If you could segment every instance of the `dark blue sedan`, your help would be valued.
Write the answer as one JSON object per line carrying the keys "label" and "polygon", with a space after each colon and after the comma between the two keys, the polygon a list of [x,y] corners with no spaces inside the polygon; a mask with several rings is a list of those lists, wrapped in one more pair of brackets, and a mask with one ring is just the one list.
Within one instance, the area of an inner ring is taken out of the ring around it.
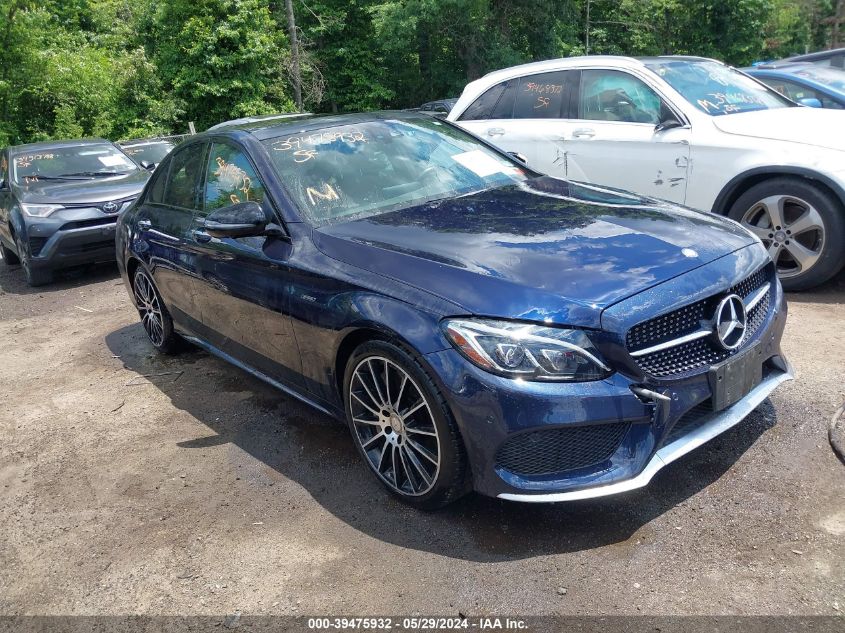
{"label": "dark blue sedan", "polygon": [[382,113],[250,123],[200,134],[183,143],[166,158],[135,205],[120,217],[116,243],[122,274],[152,344],[162,352],[175,352],[186,338],[327,414],[346,420],[361,457],[385,487],[409,503],[424,508],[440,507],[470,490],[519,501],[560,501],[608,495],[644,486],[659,469],[741,421],[792,373],[779,348],[787,311],[773,265],[758,239],[730,220],[596,186],[568,182],[533,173],[520,162],[445,121],[419,114]]}

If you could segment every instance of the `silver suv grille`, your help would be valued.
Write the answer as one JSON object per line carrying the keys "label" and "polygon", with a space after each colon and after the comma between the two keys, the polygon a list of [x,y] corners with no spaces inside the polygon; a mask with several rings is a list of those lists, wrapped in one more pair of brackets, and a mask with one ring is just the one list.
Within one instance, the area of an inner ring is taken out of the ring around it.
{"label": "silver suv grille", "polygon": [[[744,348],[764,322],[769,310],[771,295],[771,266],[767,265],[726,291],[639,324],[629,329],[626,339],[627,348],[636,363],[645,373],[657,377],[666,377],[691,372],[720,362]],[[721,298],[729,294],[736,294],[744,300],[747,312],[746,330],[742,345],[734,350],[723,349],[710,335],[714,313]]]}

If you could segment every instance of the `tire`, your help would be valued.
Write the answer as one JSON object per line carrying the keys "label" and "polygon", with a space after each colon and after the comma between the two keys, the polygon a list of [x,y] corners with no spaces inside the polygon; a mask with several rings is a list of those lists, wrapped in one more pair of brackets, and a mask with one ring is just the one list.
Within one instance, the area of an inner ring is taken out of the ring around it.
{"label": "tire", "polygon": [[412,506],[427,510],[440,508],[456,500],[466,492],[466,454],[457,426],[444,398],[423,367],[408,352],[396,345],[385,341],[369,341],[356,348],[347,364],[344,381],[344,398],[347,421],[355,444],[361,457],[383,485],[393,494]]}
{"label": "tire", "polygon": [[4,261],[7,266],[14,266],[20,264],[20,260],[16,254],[10,249],[0,242],[0,252]]}
{"label": "tire", "polygon": [[828,191],[809,182],[795,178],[781,177],[768,180],[751,187],[740,196],[730,209],[729,216],[760,237],[776,265],[779,277],[785,289],[791,291],[805,290],[823,283],[840,271],[845,263],[845,212],[840,201]]}
{"label": "tire", "polygon": [[164,354],[174,354],[181,350],[181,340],[174,330],[172,320],[149,274],[139,266],[133,276],[133,297],[144,329],[152,345],[160,352]]}
{"label": "tire", "polygon": [[27,284],[31,287],[43,286],[52,282],[54,277],[53,271],[48,269],[42,269],[32,268],[30,259],[20,238],[16,238],[16,244],[18,251],[18,259],[26,278]]}

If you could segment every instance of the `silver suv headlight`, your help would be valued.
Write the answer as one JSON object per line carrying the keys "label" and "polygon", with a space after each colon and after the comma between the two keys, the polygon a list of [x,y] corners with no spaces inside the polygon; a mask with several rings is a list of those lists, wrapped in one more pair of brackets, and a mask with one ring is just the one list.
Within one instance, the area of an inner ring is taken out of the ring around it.
{"label": "silver suv headlight", "polygon": [[33,217],[47,217],[54,212],[64,208],[60,205],[50,204],[40,204],[20,203],[20,207],[24,214]]}
{"label": "silver suv headlight", "polygon": [[487,371],[507,377],[538,381],[581,381],[598,380],[606,377],[612,372],[586,334],[582,330],[550,327],[534,324],[484,319],[449,319],[444,322],[444,329],[450,341],[470,362]]}

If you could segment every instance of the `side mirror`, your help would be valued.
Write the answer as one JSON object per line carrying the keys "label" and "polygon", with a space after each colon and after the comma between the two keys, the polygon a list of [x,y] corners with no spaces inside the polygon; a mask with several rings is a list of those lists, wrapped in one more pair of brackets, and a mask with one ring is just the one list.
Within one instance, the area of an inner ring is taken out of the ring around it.
{"label": "side mirror", "polygon": [[156,168],[156,164],[145,160],[143,160],[138,164],[144,169],[148,171],[152,171]]}
{"label": "side mirror", "polygon": [[822,108],[822,104],[820,100],[816,98],[803,98],[798,101],[799,104],[807,107],[816,108]]}
{"label": "side mirror", "polygon": [[514,152],[510,151],[512,152],[507,152],[508,154],[524,164],[527,164],[527,158],[522,154],[518,152]]}
{"label": "side mirror", "polygon": [[267,228],[268,219],[263,209],[258,203],[249,201],[236,204],[218,209],[210,213],[205,220],[204,229],[210,236],[219,238],[228,237],[232,238],[264,235]]}
{"label": "side mirror", "polygon": [[660,121],[655,127],[655,133],[660,132],[671,129],[683,127],[684,124],[672,115],[670,115]]}

